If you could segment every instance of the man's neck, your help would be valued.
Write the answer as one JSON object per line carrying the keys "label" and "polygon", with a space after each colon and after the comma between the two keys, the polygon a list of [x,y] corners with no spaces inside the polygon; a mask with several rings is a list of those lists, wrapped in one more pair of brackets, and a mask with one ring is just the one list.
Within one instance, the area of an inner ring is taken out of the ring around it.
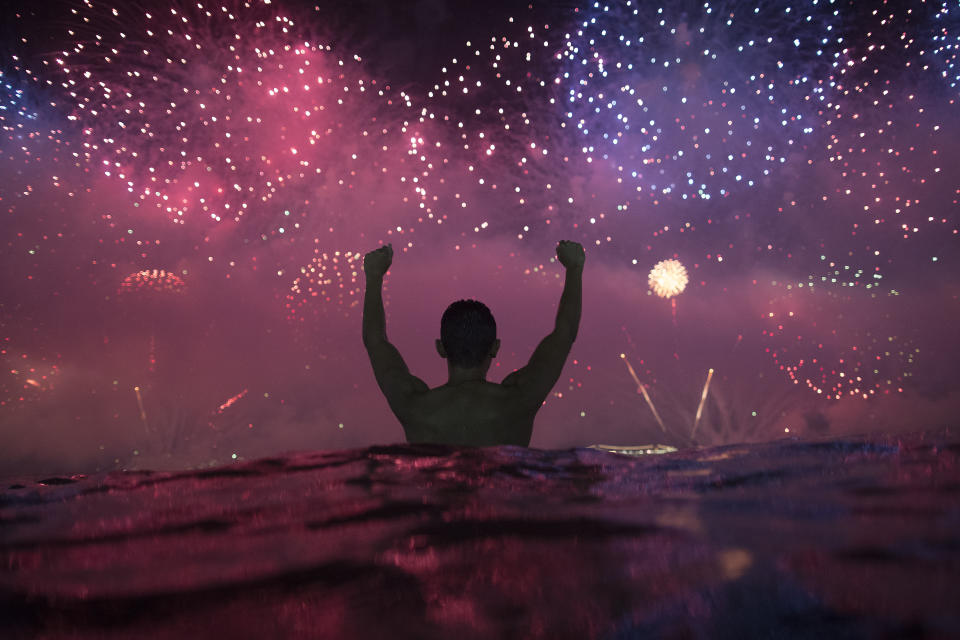
{"label": "man's neck", "polygon": [[486,375],[487,369],[484,367],[479,367],[466,369],[457,367],[448,366],[448,379],[447,386],[455,386],[466,383],[475,382],[482,382],[486,381]]}

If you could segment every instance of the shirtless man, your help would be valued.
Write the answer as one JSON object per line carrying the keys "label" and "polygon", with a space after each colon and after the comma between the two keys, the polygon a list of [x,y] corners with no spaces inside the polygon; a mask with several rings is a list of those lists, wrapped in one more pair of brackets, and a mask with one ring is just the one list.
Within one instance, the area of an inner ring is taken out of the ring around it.
{"label": "shirtless man", "polygon": [[577,334],[581,315],[582,274],[585,257],[583,246],[575,242],[561,241],[556,250],[558,259],[567,272],[553,331],[541,341],[526,366],[510,374],[499,384],[485,380],[488,370],[500,347],[493,316],[485,305],[473,300],[461,300],[450,305],[443,315],[440,338],[435,342],[439,355],[447,360],[449,378],[447,383],[433,389],[410,373],[400,353],[387,339],[382,294],[383,277],[392,264],[393,250],[390,244],[365,254],[364,269],[367,279],[363,316],[363,339],[379,386],[403,428],[408,442],[485,446],[508,444],[528,446],[532,435],[534,417],[557,380]]}

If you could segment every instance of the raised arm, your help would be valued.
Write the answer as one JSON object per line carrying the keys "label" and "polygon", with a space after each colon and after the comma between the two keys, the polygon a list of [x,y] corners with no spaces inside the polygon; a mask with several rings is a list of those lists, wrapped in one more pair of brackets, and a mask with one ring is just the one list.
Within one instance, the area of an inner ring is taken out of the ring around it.
{"label": "raised arm", "polygon": [[391,266],[393,254],[392,245],[389,244],[366,254],[364,258],[363,265],[366,278],[366,286],[363,313],[363,341],[365,346],[381,340],[386,342],[386,324],[382,296],[383,277]]}
{"label": "raised arm", "polygon": [[581,318],[582,302],[582,276],[585,259],[585,253],[583,248],[578,242],[562,241],[558,244],[557,251],[558,259],[566,270],[564,287],[559,304],[553,333],[568,338],[571,346],[577,335]]}
{"label": "raised arm", "polygon": [[364,259],[364,269],[366,277],[366,287],[364,301],[362,334],[364,343],[378,384],[395,414],[402,414],[411,394],[428,390],[427,385],[421,380],[411,375],[400,353],[387,339],[385,315],[382,296],[383,277],[392,264],[393,251],[391,244],[367,253]]}
{"label": "raised arm", "polygon": [[502,383],[506,386],[516,386],[532,410],[537,410],[558,380],[567,357],[577,336],[581,316],[582,302],[582,277],[585,255],[583,247],[576,242],[562,241],[557,246],[557,257],[566,270],[565,282],[557,312],[554,330],[541,341],[525,367],[509,375]]}

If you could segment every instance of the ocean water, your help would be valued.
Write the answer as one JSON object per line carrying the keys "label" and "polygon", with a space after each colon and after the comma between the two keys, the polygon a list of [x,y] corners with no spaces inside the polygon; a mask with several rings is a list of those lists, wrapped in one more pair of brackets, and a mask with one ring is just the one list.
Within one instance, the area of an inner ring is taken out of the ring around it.
{"label": "ocean water", "polygon": [[428,638],[945,637],[960,635],[960,434],[954,429],[895,437],[876,436],[818,441],[789,440],[630,457],[591,449],[552,451],[507,447],[483,449],[401,445],[290,454],[211,469],[176,472],[116,472],[93,476],[4,479],[0,485],[0,637],[87,638]]}

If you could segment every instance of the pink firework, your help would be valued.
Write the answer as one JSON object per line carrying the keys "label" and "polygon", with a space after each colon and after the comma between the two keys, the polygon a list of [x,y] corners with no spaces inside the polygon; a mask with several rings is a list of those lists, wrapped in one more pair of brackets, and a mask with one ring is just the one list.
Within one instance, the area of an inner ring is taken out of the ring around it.
{"label": "pink firework", "polygon": [[375,194],[389,193],[394,212],[403,193],[414,201],[421,198],[416,176],[424,160],[409,158],[403,112],[411,106],[402,93],[393,97],[381,83],[364,75],[359,56],[341,55],[306,36],[292,18],[267,1],[213,8],[198,3],[145,11],[125,6],[106,13],[88,3],[78,27],[70,33],[77,41],[55,59],[72,112],[83,133],[82,158],[89,165],[124,184],[142,212],[155,212],[179,224],[239,223],[244,239],[265,239],[352,225],[358,209],[370,210]]}
{"label": "pink firework", "polygon": [[132,273],[123,279],[118,289],[118,294],[129,294],[135,292],[161,292],[177,294],[182,294],[185,290],[185,283],[181,278],[172,272],[161,269],[143,270]]}
{"label": "pink firework", "polygon": [[362,271],[363,257],[361,253],[347,250],[318,253],[308,264],[300,268],[300,275],[296,277],[284,299],[288,319],[299,324],[333,311],[346,315],[362,303]]}

